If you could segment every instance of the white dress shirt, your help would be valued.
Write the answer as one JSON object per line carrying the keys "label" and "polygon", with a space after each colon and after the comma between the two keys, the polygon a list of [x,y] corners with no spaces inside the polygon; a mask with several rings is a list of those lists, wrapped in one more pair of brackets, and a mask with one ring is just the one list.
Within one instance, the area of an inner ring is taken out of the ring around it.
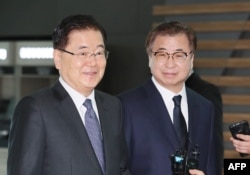
{"label": "white dress shirt", "polygon": [[173,97],[177,95],[181,95],[182,96],[181,101],[181,110],[183,115],[186,122],[187,128],[188,130],[188,108],[187,99],[185,83],[184,85],[180,92],[176,94],[169,90],[164,87],[158,83],[154,77],[152,77],[152,80],[157,89],[161,95],[165,105],[169,113],[169,115],[173,123],[173,112],[174,106]]}
{"label": "white dress shirt", "polygon": [[95,99],[95,94],[93,89],[92,93],[87,97],[86,97],[74,89],[65,82],[62,77],[59,77],[59,80],[62,85],[68,93],[72,99],[79,113],[83,123],[85,126],[85,113],[87,109],[86,108],[83,104],[87,98],[91,100],[93,108],[95,112],[99,122],[99,116]]}

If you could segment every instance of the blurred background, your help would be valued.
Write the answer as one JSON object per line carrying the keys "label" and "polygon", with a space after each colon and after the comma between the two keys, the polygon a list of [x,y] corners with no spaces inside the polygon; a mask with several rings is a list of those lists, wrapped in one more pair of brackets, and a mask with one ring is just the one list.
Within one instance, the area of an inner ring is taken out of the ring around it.
{"label": "blurred background", "polygon": [[[198,45],[198,49],[195,58],[202,61],[195,64],[195,70],[205,79],[213,83],[219,87],[223,96],[224,107],[225,147],[225,151],[231,151],[225,155],[228,157],[238,157],[237,153],[232,152],[232,147],[228,143],[228,138],[230,135],[227,129],[228,123],[242,119],[249,119],[250,105],[250,98],[249,94],[250,78],[250,44],[249,23],[250,7],[231,6],[230,10],[225,10],[226,5],[218,6],[220,12],[216,12],[216,8],[211,8],[207,7],[207,3],[239,3],[239,0],[190,0],[186,2],[181,0],[87,0],[73,0],[69,1],[59,0],[26,0],[22,1],[14,0],[10,0],[6,1],[0,0],[0,118],[0,175],[6,174],[6,163],[8,139],[8,133],[13,110],[16,104],[21,97],[42,87],[51,86],[58,77],[58,73],[54,68],[51,56],[44,55],[35,59],[20,53],[25,52],[25,48],[34,49],[35,53],[44,53],[51,52],[51,36],[53,29],[62,18],[68,15],[81,13],[94,15],[99,22],[105,27],[108,35],[108,43],[107,48],[110,52],[105,75],[98,88],[109,93],[114,95],[143,83],[150,74],[148,67],[148,59],[145,51],[144,42],[147,34],[154,24],[165,20],[170,21],[176,20],[187,23],[196,23],[198,40],[201,41]],[[230,22],[225,25],[220,25],[215,29],[217,23],[208,23],[216,21]],[[231,62],[232,58],[238,58],[245,59],[240,63]],[[170,7],[169,9],[156,8],[157,5],[166,5]],[[200,6],[191,6],[197,4],[204,4]],[[241,2],[247,2],[250,0],[241,0]],[[204,21],[204,25],[200,24]],[[242,27],[238,25],[242,23]],[[219,60],[214,62],[210,61]]]}

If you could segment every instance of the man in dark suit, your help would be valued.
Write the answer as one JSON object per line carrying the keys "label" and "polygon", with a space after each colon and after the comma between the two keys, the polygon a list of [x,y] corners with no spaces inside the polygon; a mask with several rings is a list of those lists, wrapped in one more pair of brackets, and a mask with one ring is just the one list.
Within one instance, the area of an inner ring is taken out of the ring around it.
{"label": "man in dark suit", "polygon": [[[213,84],[204,80],[196,73],[192,70],[187,80],[186,81],[186,86],[190,88],[201,95],[209,100],[214,104],[215,108],[214,113],[215,111],[215,121],[214,119],[215,124],[216,138],[216,151],[218,155],[217,158],[216,163],[217,161],[216,166],[222,171],[224,153],[223,138],[223,106],[222,97],[219,89]],[[219,174],[223,174],[220,170]]]}
{"label": "man in dark suit", "polygon": [[86,15],[72,15],[63,19],[55,29],[53,33],[53,45],[54,49],[53,53],[55,66],[59,71],[60,77],[53,87],[45,89],[23,98],[18,104],[15,110],[11,127],[9,146],[9,151],[7,167],[8,175],[112,175],[129,174],[127,167],[126,146],[122,128],[121,109],[120,103],[117,98],[100,91],[94,89],[102,78],[105,70],[108,53],[105,49],[106,39],[106,34],[103,28],[92,16]]}
{"label": "man in dark suit", "polygon": [[[170,156],[176,153],[179,149],[183,149],[188,152],[198,144],[200,153],[198,168],[189,170],[186,174],[197,175],[218,175],[218,170],[216,167],[215,137],[214,124],[214,106],[210,101],[185,86],[185,82],[193,66],[194,53],[196,49],[196,39],[195,32],[189,27],[178,22],[164,22],[155,27],[148,35],[146,41],[146,48],[149,59],[149,65],[152,75],[144,84],[136,88],[118,95],[122,103],[123,109],[125,132],[129,153],[131,175],[161,175],[166,174],[171,175],[176,169],[171,161]],[[175,101],[176,97],[181,97],[180,108],[177,115],[176,109],[178,105]],[[183,131],[182,138],[178,135]],[[178,123],[182,124],[177,128]],[[184,122],[178,122],[179,119]],[[181,169],[183,167],[177,166]]]}

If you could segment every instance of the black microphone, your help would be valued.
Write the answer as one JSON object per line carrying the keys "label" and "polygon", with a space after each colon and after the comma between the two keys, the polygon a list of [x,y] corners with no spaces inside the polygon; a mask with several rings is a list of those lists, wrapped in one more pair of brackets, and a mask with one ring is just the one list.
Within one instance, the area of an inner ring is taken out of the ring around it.
{"label": "black microphone", "polygon": [[185,172],[188,174],[189,169],[198,169],[199,165],[199,157],[200,153],[199,146],[197,145],[193,145],[191,140],[189,136],[188,135],[188,139],[186,144],[187,148],[186,163],[186,167],[185,165],[186,169]]}
{"label": "black microphone", "polygon": [[199,163],[199,154],[200,156],[199,146],[192,146],[192,142],[190,138],[189,139],[189,134],[187,133],[185,141],[183,141],[183,142],[180,149],[175,152],[174,154],[170,155],[172,172],[173,175],[188,175],[189,173],[189,169],[198,169]]}

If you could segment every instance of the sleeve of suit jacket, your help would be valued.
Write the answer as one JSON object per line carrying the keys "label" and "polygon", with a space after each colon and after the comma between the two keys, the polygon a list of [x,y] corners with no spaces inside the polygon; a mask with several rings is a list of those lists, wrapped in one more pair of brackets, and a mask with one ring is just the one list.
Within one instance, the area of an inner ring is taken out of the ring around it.
{"label": "sleeve of suit jacket", "polygon": [[18,105],[15,111],[12,122],[11,129],[9,144],[9,153],[7,165],[8,175],[40,175],[42,171],[41,170],[41,165],[45,162],[42,162],[43,158],[44,144],[45,136],[44,127],[41,115],[39,108],[36,104],[33,99],[28,97],[23,99]]}

